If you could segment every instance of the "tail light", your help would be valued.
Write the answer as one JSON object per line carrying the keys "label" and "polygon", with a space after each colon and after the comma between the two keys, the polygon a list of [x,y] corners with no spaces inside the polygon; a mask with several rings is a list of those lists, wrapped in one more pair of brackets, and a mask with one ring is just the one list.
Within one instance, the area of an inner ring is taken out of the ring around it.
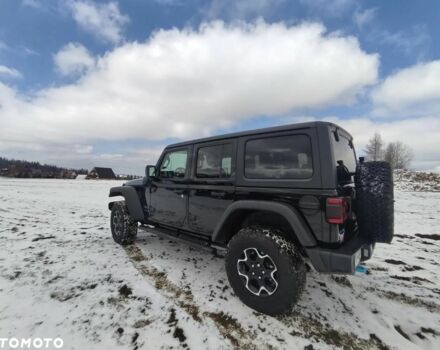
{"label": "tail light", "polygon": [[348,217],[349,207],[348,199],[345,197],[328,197],[326,203],[326,214],[327,222],[331,224],[342,224],[346,221]]}

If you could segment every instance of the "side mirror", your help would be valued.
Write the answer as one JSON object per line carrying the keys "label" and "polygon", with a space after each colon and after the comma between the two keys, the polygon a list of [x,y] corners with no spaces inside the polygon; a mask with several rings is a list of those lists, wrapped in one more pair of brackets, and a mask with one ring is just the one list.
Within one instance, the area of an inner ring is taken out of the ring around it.
{"label": "side mirror", "polygon": [[145,169],[145,174],[147,178],[154,178],[156,175],[156,167],[153,165],[147,165]]}

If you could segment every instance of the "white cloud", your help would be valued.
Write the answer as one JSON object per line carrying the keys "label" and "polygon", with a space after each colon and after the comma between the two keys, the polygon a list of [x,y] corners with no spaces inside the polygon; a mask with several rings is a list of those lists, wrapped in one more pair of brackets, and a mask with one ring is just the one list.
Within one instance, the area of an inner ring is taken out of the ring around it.
{"label": "white cloud", "polygon": [[85,145],[77,144],[73,146],[75,152],[79,154],[88,154],[92,153],[93,149],[93,146],[91,145]]}
{"label": "white cloud", "polygon": [[367,24],[371,22],[375,17],[377,12],[377,8],[368,8],[370,9],[361,10],[359,9],[354,12],[353,16],[353,20],[356,25],[361,29],[362,28]]}
{"label": "white cloud", "polygon": [[205,136],[219,128],[230,126],[259,115],[278,116],[305,108],[309,109],[352,103],[364,87],[376,82],[378,67],[378,56],[362,52],[356,39],[333,33],[327,34],[323,25],[307,23],[290,27],[283,24],[267,24],[263,22],[226,26],[221,21],[203,25],[197,30],[160,30],[144,43],[127,43],[97,59],[97,63],[76,82],[68,85],[40,90],[34,97],[20,96],[11,88],[0,83],[0,138],[5,148],[8,144],[38,145],[59,144],[65,145],[88,144],[101,140],[122,140],[136,138],[147,140],[160,140],[173,137],[182,138]]}
{"label": "white cloud", "polygon": [[77,1],[70,1],[69,4],[75,20],[81,28],[88,32],[107,42],[118,44],[122,39],[122,34],[123,28],[129,21],[129,17],[121,13],[117,2],[112,2],[101,4],[79,0]]}
{"label": "white cloud", "polygon": [[60,74],[65,76],[72,75],[81,74],[85,72],[91,68],[95,65],[95,59],[83,45],[76,43],[70,43],[65,45],[61,50],[54,55],[54,62],[57,70]]}
{"label": "white cloud", "polygon": [[436,113],[440,115],[440,60],[417,64],[411,67],[400,70],[385,79],[372,93],[372,99],[376,107],[376,113],[380,114],[398,112],[403,112],[407,115],[416,114]]}
{"label": "white cloud", "polygon": [[13,68],[10,68],[6,66],[2,65],[0,65],[0,76],[4,76],[12,78],[21,78],[22,76],[22,74],[17,70]]}
{"label": "white cloud", "polygon": [[204,16],[210,19],[224,18],[233,19],[248,19],[263,16],[269,14],[281,4],[285,2],[285,0],[213,0],[200,10]]}

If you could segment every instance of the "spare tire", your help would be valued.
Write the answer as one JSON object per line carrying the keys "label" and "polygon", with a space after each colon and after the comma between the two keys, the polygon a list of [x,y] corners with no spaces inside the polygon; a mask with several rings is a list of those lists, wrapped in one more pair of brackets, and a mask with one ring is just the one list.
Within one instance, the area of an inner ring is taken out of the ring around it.
{"label": "spare tire", "polygon": [[394,206],[393,183],[393,174],[389,163],[382,161],[372,161],[359,164],[356,170],[355,178],[356,198],[356,203],[355,208],[358,225],[361,236],[366,238],[373,242],[391,243],[394,233]]}

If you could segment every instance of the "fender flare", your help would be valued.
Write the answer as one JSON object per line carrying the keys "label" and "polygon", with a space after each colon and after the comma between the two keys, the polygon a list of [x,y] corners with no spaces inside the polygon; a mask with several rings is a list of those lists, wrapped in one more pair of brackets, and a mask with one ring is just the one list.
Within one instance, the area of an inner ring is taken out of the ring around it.
{"label": "fender flare", "polygon": [[[137,192],[135,188],[130,186],[120,186],[118,187],[114,187],[110,189],[109,197],[119,196],[123,196],[125,199],[129,214],[132,219],[139,221],[145,221],[145,216],[143,208]],[[108,206],[111,211],[113,205],[111,201]]]}
{"label": "fender flare", "polygon": [[317,242],[315,238],[304,220],[295,208],[288,204],[276,202],[249,200],[244,200],[240,201],[237,201],[231,204],[225,211],[219,221],[213,233],[212,241],[218,243],[225,243],[228,232],[230,228],[228,224],[228,220],[232,220],[233,216],[238,214],[239,216],[240,211],[247,210],[261,210],[273,212],[283,216],[287,220],[300,244],[304,247],[312,247],[317,245]]}

